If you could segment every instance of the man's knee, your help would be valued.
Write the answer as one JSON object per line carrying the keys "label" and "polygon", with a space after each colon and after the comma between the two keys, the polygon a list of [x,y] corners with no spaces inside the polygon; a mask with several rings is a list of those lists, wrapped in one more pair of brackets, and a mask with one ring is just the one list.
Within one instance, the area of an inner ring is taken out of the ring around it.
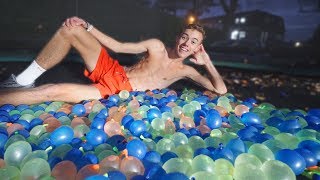
{"label": "man's knee", "polygon": [[86,30],[81,26],[76,26],[72,27],[62,26],[58,31],[60,34],[61,35],[65,38],[69,39],[70,40],[74,39],[75,36],[78,36]]}

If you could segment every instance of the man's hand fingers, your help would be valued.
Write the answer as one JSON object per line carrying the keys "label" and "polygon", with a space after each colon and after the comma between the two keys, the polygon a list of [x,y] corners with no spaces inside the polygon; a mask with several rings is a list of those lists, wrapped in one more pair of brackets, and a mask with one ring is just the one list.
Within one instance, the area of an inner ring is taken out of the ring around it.
{"label": "man's hand fingers", "polygon": [[193,58],[190,58],[189,60],[194,63],[196,64],[197,63],[197,59]]}

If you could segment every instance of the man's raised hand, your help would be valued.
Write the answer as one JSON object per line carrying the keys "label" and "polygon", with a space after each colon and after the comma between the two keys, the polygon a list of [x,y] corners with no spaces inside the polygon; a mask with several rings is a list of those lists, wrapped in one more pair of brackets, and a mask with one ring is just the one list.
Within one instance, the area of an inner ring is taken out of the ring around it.
{"label": "man's raised hand", "polygon": [[209,60],[210,62],[210,58],[209,56],[205,50],[203,45],[201,43],[199,50],[193,54],[193,55],[190,59],[190,61],[198,65],[203,65],[207,63]]}

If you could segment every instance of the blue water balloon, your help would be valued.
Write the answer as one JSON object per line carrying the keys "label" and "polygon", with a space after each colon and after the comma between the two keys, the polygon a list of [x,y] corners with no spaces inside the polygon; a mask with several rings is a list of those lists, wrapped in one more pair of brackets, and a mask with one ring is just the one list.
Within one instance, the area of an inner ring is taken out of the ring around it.
{"label": "blue water balloon", "polygon": [[128,154],[129,156],[133,156],[139,159],[143,159],[147,151],[147,147],[146,146],[142,141],[137,139],[134,139],[130,141],[126,146],[127,150],[128,150]]}
{"label": "blue water balloon", "polygon": [[97,129],[92,129],[86,134],[86,138],[87,142],[94,146],[96,146],[100,144],[105,143],[107,139],[107,135],[103,130]]}
{"label": "blue water balloon", "polygon": [[140,120],[136,120],[132,122],[129,128],[129,129],[133,136],[138,136],[138,137],[144,132],[147,130],[146,123],[145,125],[144,121]]}
{"label": "blue water balloon", "polygon": [[298,175],[302,173],[306,167],[306,163],[304,158],[297,152],[293,150],[287,149],[284,149],[277,151],[275,155],[275,159],[283,162],[289,166],[293,171],[296,175]]}
{"label": "blue water balloon", "polygon": [[249,112],[242,114],[241,118],[240,118],[243,123],[248,126],[256,124],[261,124],[261,120],[259,116],[256,114],[252,112]]}
{"label": "blue water balloon", "polygon": [[56,129],[50,134],[50,138],[52,145],[57,146],[62,145],[60,144],[65,144],[70,143],[73,138],[74,134],[73,129],[71,127],[67,126],[60,126],[60,127]]}
{"label": "blue water balloon", "polygon": [[218,111],[214,110],[210,110],[207,114],[206,119],[206,123],[209,128],[214,129],[220,128],[222,124],[222,120],[220,115]]}
{"label": "blue water balloon", "polygon": [[84,105],[82,104],[75,104],[72,108],[72,113],[78,116],[84,116],[86,113],[86,109]]}

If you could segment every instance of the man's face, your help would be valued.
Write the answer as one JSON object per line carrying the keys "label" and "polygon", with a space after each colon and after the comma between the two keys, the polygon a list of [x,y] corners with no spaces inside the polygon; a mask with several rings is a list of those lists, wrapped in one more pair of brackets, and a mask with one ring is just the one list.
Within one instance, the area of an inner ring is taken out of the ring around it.
{"label": "man's face", "polygon": [[202,45],[203,36],[199,31],[191,29],[187,29],[177,38],[176,45],[176,52],[179,58],[186,58],[199,50],[201,43]]}

